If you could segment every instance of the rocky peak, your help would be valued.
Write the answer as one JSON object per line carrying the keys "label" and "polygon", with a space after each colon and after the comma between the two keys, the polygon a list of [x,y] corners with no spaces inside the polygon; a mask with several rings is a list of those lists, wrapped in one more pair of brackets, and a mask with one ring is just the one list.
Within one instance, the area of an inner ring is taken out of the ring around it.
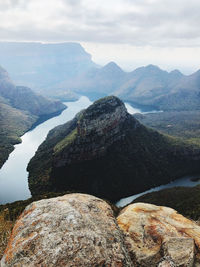
{"label": "rocky peak", "polygon": [[109,133],[109,135],[114,133],[116,134],[118,128],[119,128],[120,124],[124,122],[127,117],[128,114],[124,104],[121,100],[114,96],[110,96],[101,99],[97,101],[87,109],[83,112],[78,123],[78,133],[80,136],[84,136],[95,133],[99,136],[100,135],[104,135]]}

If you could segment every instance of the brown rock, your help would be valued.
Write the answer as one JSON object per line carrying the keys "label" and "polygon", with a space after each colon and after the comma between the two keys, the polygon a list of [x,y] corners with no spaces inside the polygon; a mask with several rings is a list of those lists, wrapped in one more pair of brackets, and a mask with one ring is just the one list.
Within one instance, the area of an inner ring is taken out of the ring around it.
{"label": "brown rock", "polygon": [[[200,227],[194,222],[184,217],[171,208],[155,206],[155,205],[140,203],[129,205],[129,206],[123,209],[117,219],[120,227],[125,235],[125,241],[133,262],[138,266],[170,266],[193,266],[195,258],[195,246],[199,254],[200,248]],[[161,260],[167,256],[169,260]]]}
{"label": "brown rock", "polygon": [[169,258],[165,258],[167,259],[163,259],[159,264],[158,267],[176,267],[176,266],[173,261]]}
{"label": "brown rock", "polygon": [[185,266],[192,267],[194,262],[194,251],[195,247],[194,246],[194,241],[192,238],[180,237],[171,237],[163,243],[164,254],[169,256],[177,266]]}
{"label": "brown rock", "polygon": [[120,267],[125,266],[132,266],[129,256],[123,244],[123,237],[118,227],[110,207],[107,203],[102,200],[95,197],[83,194],[71,194],[60,197],[43,200],[33,203],[27,207],[18,220],[15,225],[8,245],[1,262],[1,267],[16,266],[31,267],[62,266],[79,267],[83,266],[87,267],[92,266]]}

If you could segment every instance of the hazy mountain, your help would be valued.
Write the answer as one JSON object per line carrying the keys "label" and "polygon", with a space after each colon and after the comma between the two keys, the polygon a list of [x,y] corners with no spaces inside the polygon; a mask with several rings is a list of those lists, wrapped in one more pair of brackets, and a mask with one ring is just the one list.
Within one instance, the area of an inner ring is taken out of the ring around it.
{"label": "hazy mountain", "polygon": [[200,70],[189,76],[183,76],[176,85],[177,86],[172,86],[170,93],[153,100],[155,105],[164,110],[200,110]]}
{"label": "hazy mountain", "polygon": [[178,71],[167,72],[162,70],[156,66],[152,65],[147,65],[149,66],[139,68],[128,74],[128,78],[126,82],[115,92],[115,94],[125,100],[137,102],[143,104],[154,104],[155,99],[171,92],[172,88],[176,86],[184,76]]}
{"label": "hazy mountain", "polygon": [[103,67],[98,67],[92,68],[87,71],[82,73],[75,78],[69,79],[56,85],[56,88],[60,88],[58,89],[63,90],[66,88],[68,88],[74,92],[75,92],[81,95],[86,95],[93,99],[98,99],[99,97],[108,95],[112,92],[113,92],[119,88],[119,86],[125,82],[126,72],[123,71],[116,63],[112,62],[109,63]]}
{"label": "hazy mountain", "polygon": [[101,68],[94,68],[85,73],[80,75],[74,80],[66,82],[64,87],[66,87],[80,94],[84,94],[90,97],[93,96],[98,97],[113,94],[119,97],[125,101],[133,102],[139,104],[146,105],[150,105],[163,110],[193,110],[200,109],[200,71],[188,76],[183,75],[180,71],[176,70],[169,72],[163,70],[156,66],[152,65],[145,66],[128,73],[123,71],[113,62],[112,62]]}
{"label": "hazy mountain", "polygon": [[22,84],[37,90],[43,88],[52,87],[56,84],[69,78],[76,76],[81,72],[88,70],[89,68],[98,66],[91,60],[91,56],[86,52],[80,44],[76,43],[61,43],[53,44],[33,43],[11,42],[0,42],[0,64],[6,68],[14,82],[18,85]]}
{"label": "hazy mountain", "polygon": [[187,174],[200,170],[199,162],[200,158],[200,147],[188,145],[174,138],[167,137],[147,128],[141,124],[132,116],[128,113],[122,101],[115,97],[106,97],[97,101],[85,110],[79,113],[73,120],[50,131],[46,139],[41,145],[35,155],[31,160],[28,166],[29,176],[29,185],[32,195],[36,195],[49,191],[72,191],[85,192],[114,201],[123,197],[143,191],[157,185],[163,184]]}
{"label": "hazy mountain", "polygon": [[26,87],[20,86],[15,86],[9,77],[8,73],[4,69],[0,67],[0,168],[4,162],[7,158],[9,154],[13,149],[13,145],[20,142],[20,136],[29,129],[30,129],[35,122],[39,119],[45,119],[45,117],[51,116],[55,113],[61,112],[65,107],[61,102],[57,101],[50,100],[42,96],[35,93],[30,89]]}

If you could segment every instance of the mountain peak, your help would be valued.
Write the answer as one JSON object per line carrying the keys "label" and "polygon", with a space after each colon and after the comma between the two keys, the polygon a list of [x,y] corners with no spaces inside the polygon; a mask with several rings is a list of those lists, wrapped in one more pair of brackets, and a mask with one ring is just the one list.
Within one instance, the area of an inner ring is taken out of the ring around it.
{"label": "mountain peak", "polygon": [[183,76],[183,74],[177,69],[174,70],[169,73],[172,75],[179,76]]}
{"label": "mountain peak", "polygon": [[124,71],[114,62],[112,61],[110,62],[103,67],[102,69],[107,70],[115,71],[122,72]]}
{"label": "mountain peak", "polygon": [[119,124],[125,120],[127,115],[128,114],[124,104],[120,99],[114,96],[109,96],[100,99],[96,101],[82,113],[81,119],[80,119],[78,127],[78,133],[81,135],[88,135],[91,133],[94,135],[95,132],[98,136],[102,135],[104,136],[107,134],[111,135],[112,133],[113,128],[116,135],[116,130]]}
{"label": "mountain peak", "polygon": [[152,64],[148,64],[150,65],[145,66],[145,69],[147,69],[151,71],[161,71],[161,69],[157,66]]}

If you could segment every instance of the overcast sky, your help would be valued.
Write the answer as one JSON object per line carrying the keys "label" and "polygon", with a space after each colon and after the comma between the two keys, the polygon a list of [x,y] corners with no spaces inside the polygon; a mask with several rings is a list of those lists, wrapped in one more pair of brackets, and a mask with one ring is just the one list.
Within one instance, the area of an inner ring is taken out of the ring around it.
{"label": "overcast sky", "polygon": [[92,54],[94,62],[104,64],[110,61],[115,61],[121,66],[126,69],[133,69],[139,66],[149,64],[156,64],[165,69],[169,69],[178,68],[187,73],[200,69],[200,0],[0,0],[0,41],[32,41],[55,42],[71,41],[80,42],[88,52]]}

